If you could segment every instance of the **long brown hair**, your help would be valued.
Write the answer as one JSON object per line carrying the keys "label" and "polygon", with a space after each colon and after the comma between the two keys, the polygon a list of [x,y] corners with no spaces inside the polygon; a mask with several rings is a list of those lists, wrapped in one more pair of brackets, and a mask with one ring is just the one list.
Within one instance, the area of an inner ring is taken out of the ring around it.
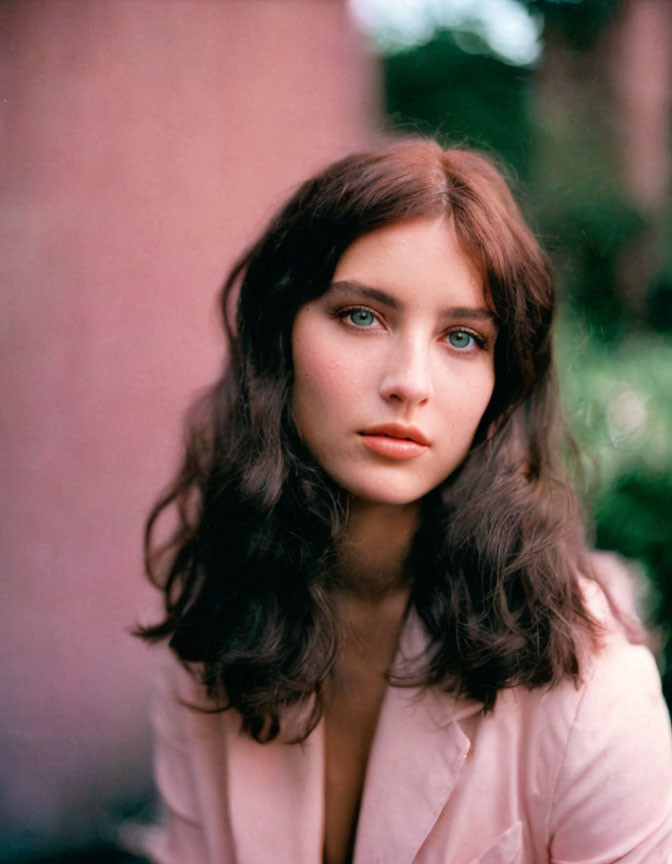
{"label": "long brown hair", "polygon": [[[514,686],[539,687],[579,673],[580,644],[596,630],[582,603],[577,574],[589,574],[579,511],[558,452],[568,440],[558,398],[550,341],[555,301],[550,265],[523,219],[502,176],[489,159],[472,151],[442,148],[432,140],[412,139],[344,158],[301,185],[233,269],[222,290],[221,305],[230,352],[223,374],[192,412],[184,462],[172,485],[152,510],[145,530],[148,577],[165,593],[165,620],[139,631],[147,640],[169,639],[170,648],[197,673],[211,697],[240,712],[244,728],[261,741],[276,735],[285,707],[304,702],[312,707],[303,732],[307,735],[322,715],[322,688],[337,655],[339,638],[329,590],[336,540],[347,515],[347,496],[301,446],[289,408],[292,381],[291,328],[298,307],[326,291],[340,255],[357,237],[406,218],[450,216],[464,250],[478,264],[499,328],[495,351],[495,388],[465,462],[422,502],[422,522],[410,550],[411,600],[426,630],[428,647],[413,683],[441,686],[494,706],[499,689]],[[166,543],[157,546],[154,540],[159,515],[175,506],[178,525]]]}

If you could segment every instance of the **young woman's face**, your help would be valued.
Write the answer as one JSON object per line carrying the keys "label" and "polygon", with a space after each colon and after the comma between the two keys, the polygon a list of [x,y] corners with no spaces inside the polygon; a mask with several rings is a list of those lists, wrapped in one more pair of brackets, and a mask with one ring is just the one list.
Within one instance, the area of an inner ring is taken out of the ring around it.
{"label": "young woman's face", "polygon": [[358,238],[341,256],[328,291],[298,309],[292,332],[294,383],[292,398],[293,415],[302,440],[330,477],[356,497],[372,502],[406,504],[416,501],[442,482],[463,461],[493,391],[496,324],[486,302],[482,281],[474,265],[460,248],[452,224],[443,219],[407,219]]}

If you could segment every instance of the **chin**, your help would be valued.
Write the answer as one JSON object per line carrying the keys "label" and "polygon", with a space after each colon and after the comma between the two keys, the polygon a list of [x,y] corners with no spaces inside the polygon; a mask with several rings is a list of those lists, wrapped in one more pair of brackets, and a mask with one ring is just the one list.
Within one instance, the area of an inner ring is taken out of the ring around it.
{"label": "chin", "polygon": [[350,483],[338,481],[348,493],[358,500],[373,504],[382,504],[403,506],[416,502],[422,498],[431,490],[412,485],[400,483],[396,484],[391,482],[375,484],[357,483]]}

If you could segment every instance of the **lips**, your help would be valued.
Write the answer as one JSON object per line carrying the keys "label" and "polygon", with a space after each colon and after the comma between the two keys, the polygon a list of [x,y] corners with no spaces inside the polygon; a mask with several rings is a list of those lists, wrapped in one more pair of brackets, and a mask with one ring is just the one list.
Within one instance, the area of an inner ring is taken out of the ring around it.
{"label": "lips", "polygon": [[392,423],[371,427],[364,430],[360,434],[364,436],[382,436],[402,440],[409,440],[428,447],[430,443],[420,430],[413,426],[406,426],[396,423]]}
{"label": "lips", "polygon": [[400,425],[395,423],[367,428],[360,433],[363,444],[369,449],[379,455],[392,460],[400,460],[413,458],[427,451],[430,445],[429,441],[417,427]]}

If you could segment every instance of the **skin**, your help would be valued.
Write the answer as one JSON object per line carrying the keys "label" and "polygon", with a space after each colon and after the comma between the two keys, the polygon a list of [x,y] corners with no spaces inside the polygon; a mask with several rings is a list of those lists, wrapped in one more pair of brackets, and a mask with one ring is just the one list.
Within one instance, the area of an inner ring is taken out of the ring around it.
{"label": "skin", "polygon": [[[324,860],[327,864],[346,864],[351,860],[366,766],[386,685],[385,674],[394,657],[409,590],[403,567],[418,523],[420,499],[450,475],[465,458],[494,388],[494,349],[497,333],[478,270],[459,245],[452,223],[441,218],[406,220],[359,237],[341,256],[326,294],[300,307],[293,325],[292,346],[295,377],[292,398],[293,417],[303,441],[327,473],[351,494],[349,517],[340,545],[334,601],[341,626],[341,652],[328,685],[325,718],[325,827]],[[362,432],[389,422],[414,428],[427,443],[407,459],[395,459],[366,447]]]}

